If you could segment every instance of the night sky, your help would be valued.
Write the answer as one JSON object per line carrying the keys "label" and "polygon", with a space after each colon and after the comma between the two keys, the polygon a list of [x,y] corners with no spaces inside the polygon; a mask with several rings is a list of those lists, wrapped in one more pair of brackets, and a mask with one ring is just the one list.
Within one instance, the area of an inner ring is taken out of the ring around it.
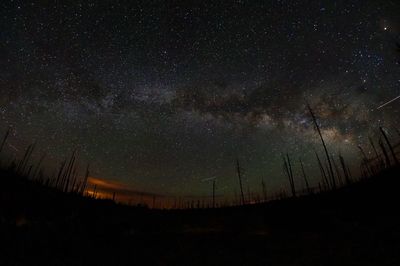
{"label": "night sky", "polygon": [[[21,157],[27,145],[37,140],[36,159],[46,152],[46,172],[50,174],[76,147],[81,167],[90,162],[91,176],[136,190],[164,195],[206,196],[210,194],[210,180],[217,178],[217,195],[227,198],[239,190],[234,159],[239,158],[243,171],[245,189],[259,191],[262,178],[271,192],[289,187],[282,168],[281,153],[289,152],[295,162],[295,171],[299,174],[298,159],[302,158],[313,185],[320,179],[314,149],[323,157],[322,148],[305,105],[307,100],[315,111],[330,152],[336,155],[340,152],[358,170],[360,158],[357,145],[362,145],[369,153],[368,136],[377,137],[380,126],[384,126],[393,140],[399,139],[394,129],[399,121],[400,99],[377,110],[380,105],[400,95],[400,65],[395,43],[400,33],[400,4],[396,1],[282,1],[108,1],[79,1],[42,4],[26,1],[2,1],[0,13],[0,123],[1,135],[10,127],[12,133],[6,148],[8,158]],[[297,177],[296,184],[301,188],[302,180]]]}

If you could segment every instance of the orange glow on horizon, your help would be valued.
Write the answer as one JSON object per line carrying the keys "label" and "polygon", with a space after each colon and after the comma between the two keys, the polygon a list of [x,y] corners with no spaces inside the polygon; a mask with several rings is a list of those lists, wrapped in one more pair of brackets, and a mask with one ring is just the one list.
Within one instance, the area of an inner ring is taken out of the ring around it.
{"label": "orange glow on horizon", "polygon": [[159,205],[163,204],[159,198],[165,198],[163,196],[145,192],[135,190],[130,186],[119,182],[107,180],[95,177],[88,177],[88,185],[85,191],[89,197],[90,196],[95,197],[99,199],[112,199],[115,197],[115,201],[120,203],[133,204],[145,204],[151,207],[155,204],[156,197]]}
{"label": "orange glow on horizon", "polygon": [[92,177],[88,177],[88,184],[95,185],[99,188],[115,190],[123,190],[130,189],[128,185],[114,181],[111,181],[103,179]]}

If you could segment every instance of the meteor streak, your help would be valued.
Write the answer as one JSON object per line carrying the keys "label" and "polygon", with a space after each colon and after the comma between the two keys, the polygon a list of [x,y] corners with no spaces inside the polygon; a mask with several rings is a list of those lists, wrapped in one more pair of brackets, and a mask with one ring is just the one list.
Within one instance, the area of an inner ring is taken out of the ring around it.
{"label": "meteor streak", "polygon": [[400,98],[400,95],[387,102],[383,104],[378,107],[377,106],[377,110],[391,103]]}

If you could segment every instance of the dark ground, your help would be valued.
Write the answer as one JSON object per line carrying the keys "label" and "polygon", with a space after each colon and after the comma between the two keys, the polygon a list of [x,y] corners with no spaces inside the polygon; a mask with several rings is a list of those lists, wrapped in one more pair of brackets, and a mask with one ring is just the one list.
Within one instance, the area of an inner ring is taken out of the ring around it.
{"label": "dark ground", "polygon": [[37,184],[4,171],[0,173],[0,233],[2,245],[0,252],[0,265],[308,265],[400,265],[400,227],[399,198],[400,180],[399,169],[391,169],[374,177],[331,192],[249,206],[214,209],[202,209],[167,211],[117,205],[110,201],[94,200],[60,192]]}

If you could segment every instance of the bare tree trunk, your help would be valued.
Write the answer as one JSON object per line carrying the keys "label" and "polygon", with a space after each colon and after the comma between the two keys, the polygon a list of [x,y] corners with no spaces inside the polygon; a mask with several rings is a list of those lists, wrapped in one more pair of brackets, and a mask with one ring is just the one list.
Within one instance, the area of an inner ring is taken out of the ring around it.
{"label": "bare tree trunk", "polygon": [[315,152],[318,164],[319,164],[319,166],[323,179],[323,183],[325,183],[327,187],[328,190],[329,188],[329,182],[328,180],[323,166],[317,152]]}
{"label": "bare tree trunk", "polygon": [[76,170],[75,165],[76,158],[75,153],[75,151],[74,151],[71,157],[70,163],[66,173],[66,177],[65,181],[64,192],[68,192],[69,185],[70,183],[71,175],[73,175],[75,170]]}
{"label": "bare tree trunk", "polygon": [[61,164],[59,169],[55,185],[56,189],[57,188],[60,181],[60,179],[62,175],[66,162],[66,160],[64,160]]}
{"label": "bare tree trunk", "polygon": [[308,181],[304,168],[301,158],[299,158],[300,163],[302,172],[306,187],[308,193],[311,194],[311,191]]}
{"label": "bare tree trunk", "polygon": [[212,198],[212,205],[214,209],[215,207],[215,193],[216,185],[216,181],[214,178],[213,183],[212,191],[213,189]]}
{"label": "bare tree trunk", "polygon": [[339,183],[340,186],[344,185],[343,184],[342,176],[341,175],[338,167],[336,163],[334,158],[332,156],[332,161],[337,175]]}
{"label": "bare tree trunk", "polygon": [[82,185],[80,192],[82,196],[83,195],[85,190],[87,186],[88,179],[90,172],[89,170],[90,164],[87,164],[85,175]]}
{"label": "bare tree trunk", "polygon": [[238,158],[237,160],[237,171],[239,182],[241,193],[242,205],[246,204],[245,203],[245,200],[243,190],[242,180],[240,166]]}
{"label": "bare tree trunk", "polygon": [[383,135],[386,142],[389,147],[389,149],[391,153],[396,165],[399,165],[400,164],[397,158],[393,148],[387,136],[382,127],[380,127],[380,130],[382,134]]}
{"label": "bare tree trunk", "polygon": [[0,146],[0,155],[6,142],[10,133],[10,127],[6,132],[4,137],[3,138],[2,142]]}
{"label": "bare tree trunk", "polygon": [[379,140],[379,144],[381,148],[385,158],[386,163],[386,167],[390,167],[391,165],[391,163],[385,147],[381,139]]}
{"label": "bare tree trunk", "polygon": [[336,184],[333,170],[329,154],[324,140],[314,114],[309,104],[307,102],[307,106],[312,117],[313,121],[321,140],[325,153],[328,163],[329,167],[329,171],[331,178],[333,189],[337,188],[336,187]]}
{"label": "bare tree trunk", "polygon": [[339,158],[343,171],[345,178],[347,184],[350,184],[351,182],[350,175],[348,167],[347,168],[343,157],[339,154]]}
{"label": "bare tree trunk", "polygon": [[16,172],[19,174],[23,174],[26,166],[28,162],[35,147],[36,143],[32,143],[34,144],[29,145],[25,152],[23,157],[17,167]]}
{"label": "bare tree trunk", "polygon": [[46,156],[46,153],[42,155],[39,161],[37,166],[36,167],[34,172],[33,173],[32,177],[33,179],[35,178],[38,171],[43,161]]}
{"label": "bare tree trunk", "polygon": [[369,137],[369,141],[371,146],[372,146],[374,152],[377,160],[378,160],[379,166],[381,168],[383,168],[384,164],[384,163],[379,153],[378,153],[374,143],[371,137]]}
{"label": "bare tree trunk", "polygon": [[292,194],[293,197],[296,197],[296,192],[294,182],[293,174],[291,165],[290,158],[288,154],[286,154],[286,158],[282,155],[284,162],[284,170],[286,171],[289,181]]}
{"label": "bare tree trunk", "polygon": [[362,147],[359,144],[358,147],[362,155],[363,159],[364,160],[362,160],[365,166],[366,172],[369,174],[366,174],[370,176],[374,174],[372,169],[370,169],[369,162],[368,163],[368,158]]}
{"label": "bare tree trunk", "polygon": [[263,178],[261,183],[262,187],[264,200],[265,202],[267,199],[267,193],[265,184]]}
{"label": "bare tree trunk", "polygon": [[63,174],[63,176],[61,180],[61,188],[64,192],[65,189],[65,186],[68,181],[67,180],[69,176],[73,166],[75,158],[75,154],[76,150],[75,149],[71,155],[69,162],[66,169]]}

